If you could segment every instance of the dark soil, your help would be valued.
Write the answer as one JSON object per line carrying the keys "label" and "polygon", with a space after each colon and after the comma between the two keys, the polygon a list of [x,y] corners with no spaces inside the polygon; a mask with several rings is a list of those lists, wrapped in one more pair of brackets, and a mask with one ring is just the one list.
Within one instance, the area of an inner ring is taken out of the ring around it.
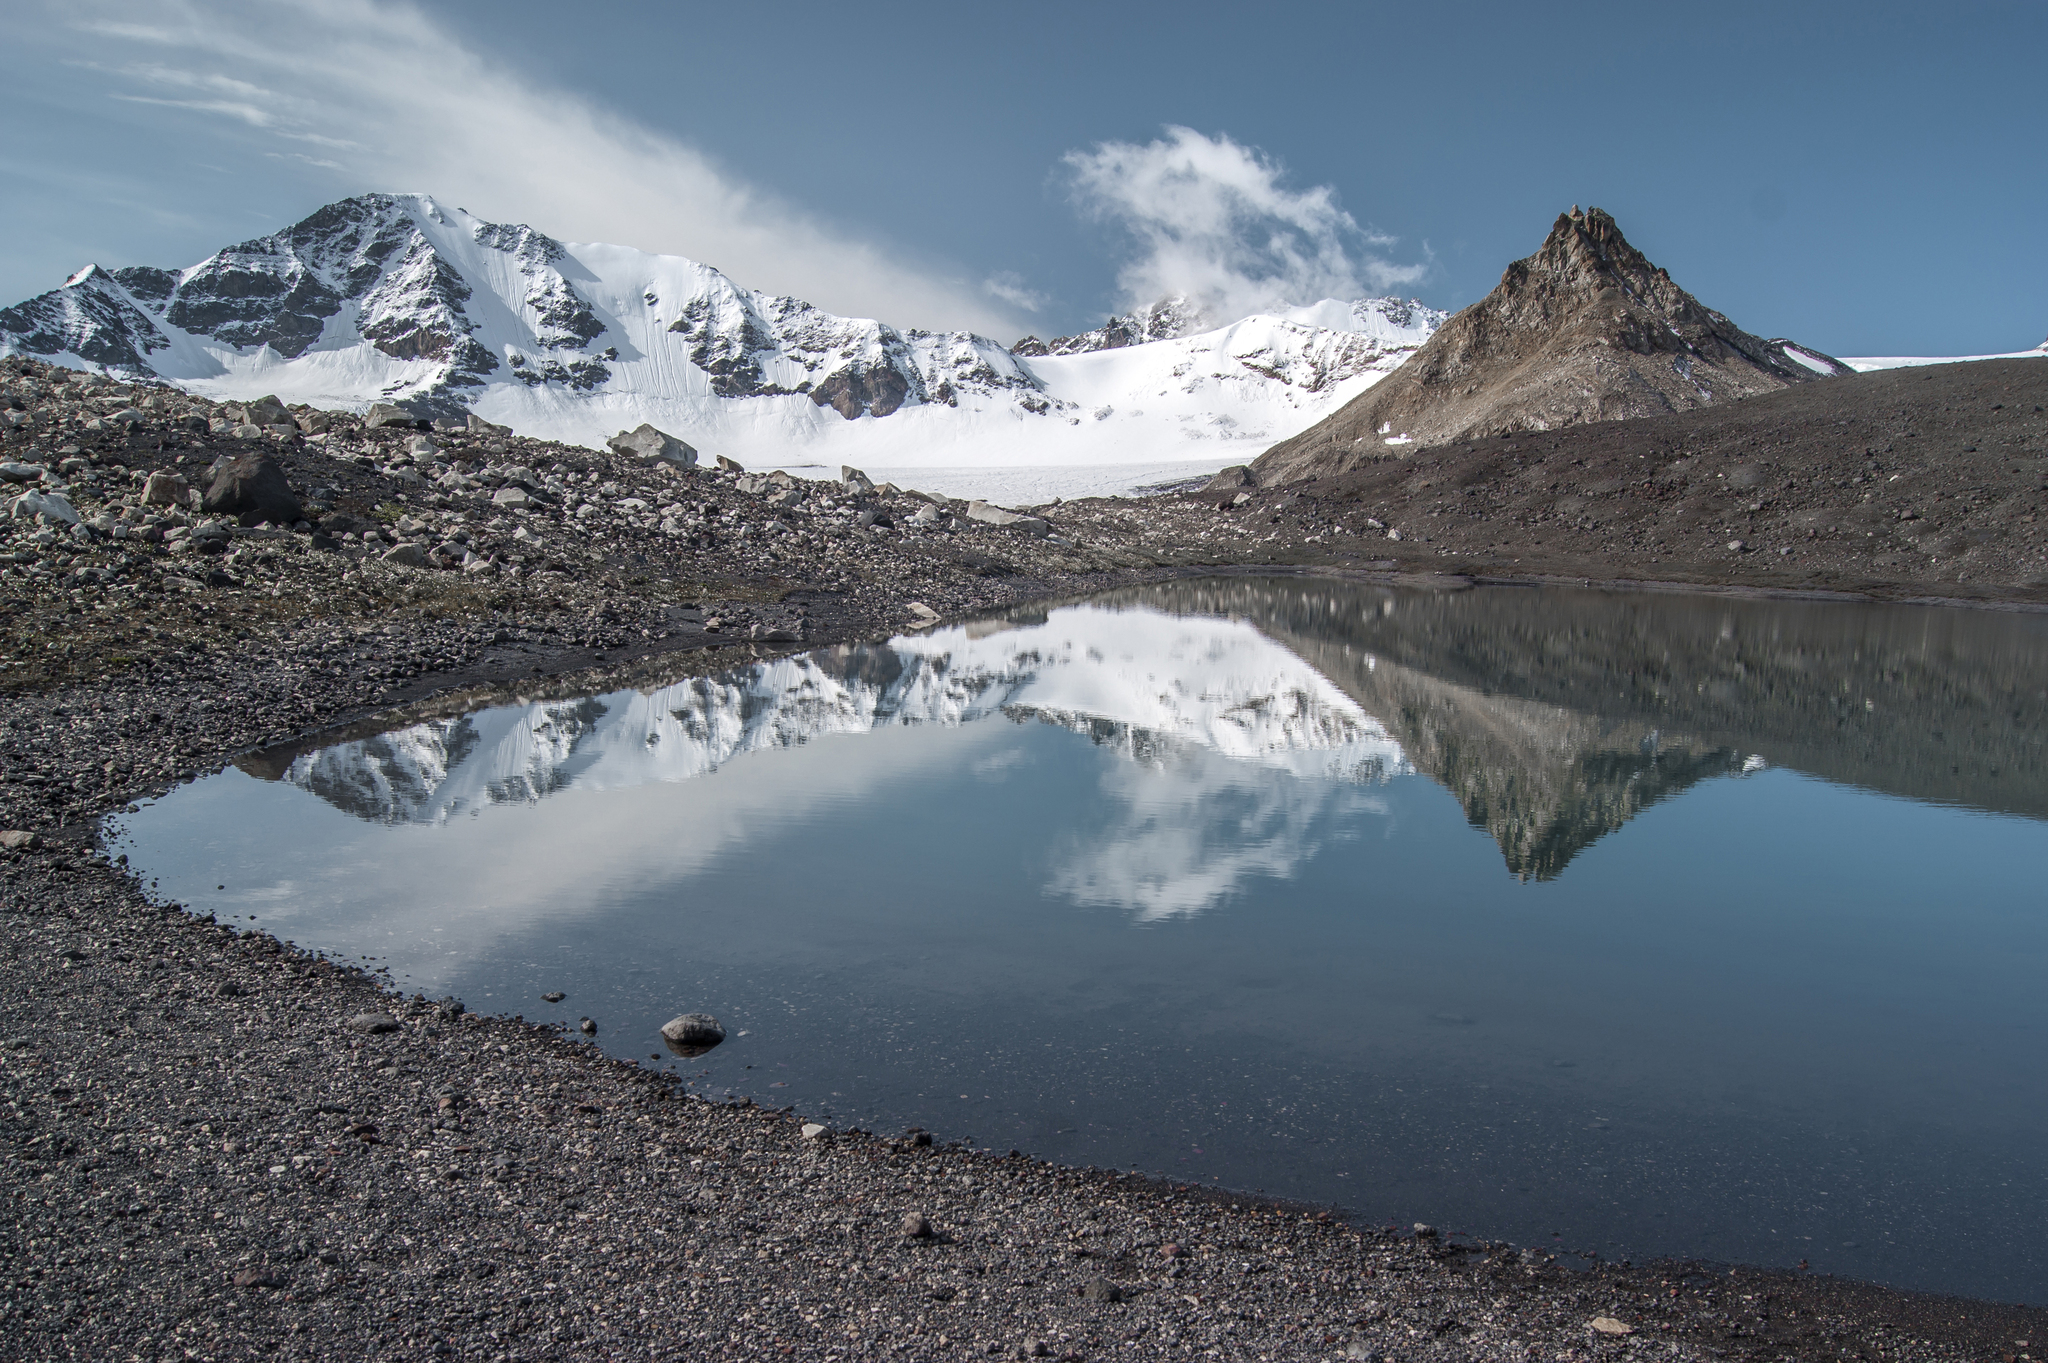
{"label": "dark soil", "polygon": [[[280,740],[304,742],[392,707],[459,709],[502,693],[594,688],[890,631],[931,613],[946,616],[1222,565],[1577,576],[2041,601],[2035,515],[2046,367],[2021,362],[1833,381],[1682,421],[1633,423],[1426,454],[1340,482],[1258,493],[1229,511],[1211,493],[1041,508],[1051,533],[972,521],[959,506],[921,527],[911,493],[813,485],[791,506],[731,474],[654,470],[614,455],[480,435],[445,438],[477,483],[436,487],[403,477],[387,436],[340,424],[320,443],[272,431],[261,438],[298,493],[361,525],[356,539],[237,524],[184,551],[146,536],[137,478],[260,446],[210,430],[206,403],[93,427],[95,404],[129,400],[28,367],[5,458],[48,463],[98,532],[9,521],[0,713],[0,858],[0,1318],[11,1357],[84,1359],[786,1357],[1060,1357],[1970,1359],[2040,1356],[2048,1312],[1901,1293],[1801,1274],[1683,1264],[1579,1266],[1539,1252],[1346,1224],[1313,1210],[881,1134],[800,1135],[795,1115],[690,1100],[650,1073],[535,1026],[385,993],[379,978],[162,905],[96,850],[99,816]],[[1900,530],[1851,535],[1864,492],[1918,513],[1957,555],[1909,553]],[[385,559],[427,522],[468,531],[468,555],[434,553],[420,568]],[[516,463],[542,494],[524,517],[500,514],[492,497]],[[1765,549],[1782,523],[1794,556],[1714,549],[1734,533]],[[666,494],[688,533],[656,529],[642,507]],[[548,474],[590,501],[587,516],[544,485]],[[375,1009],[392,1013],[390,1031],[349,1025]],[[1826,394],[1877,394],[1864,416]]]}
{"label": "dark soil", "polygon": [[[1228,515],[1260,521],[1285,511],[1314,518],[1332,560],[1350,553],[1394,560],[1399,566],[1507,578],[1546,576],[1995,602],[2048,602],[2048,360],[2020,359],[1933,366],[1827,379],[1703,411],[1443,445],[1339,476],[1258,491]],[[1210,504],[1230,505],[1236,491],[1201,494]]]}

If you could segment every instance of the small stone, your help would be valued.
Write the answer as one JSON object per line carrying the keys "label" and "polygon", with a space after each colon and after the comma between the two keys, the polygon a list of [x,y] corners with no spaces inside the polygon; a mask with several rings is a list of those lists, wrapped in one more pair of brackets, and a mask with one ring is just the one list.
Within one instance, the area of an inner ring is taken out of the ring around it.
{"label": "small stone", "polygon": [[1050,1356],[1051,1349],[1042,1339],[1030,1338],[1024,1341],[1020,1348],[1020,1355],[1029,1358],[1040,1358]]}
{"label": "small stone", "polygon": [[1189,1257],[1189,1252],[1183,1247],[1176,1243],[1167,1243],[1161,1247],[1160,1253],[1165,1259],[1174,1260]]}
{"label": "small stone", "polygon": [[565,1000],[567,996],[563,991],[552,991],[542,995],[543,1000],[550,1003],[559,1003]]}
{"label": "small stone", "polygon": [[1101,1303],[1114,1303],[1123,1301],[1123,1292],[1119,1286],[1105,1277],[1097,1277],[1092,1279],[1084,1286],[1082,1294],[1086,1300]]}
{"label": "small stone", "polygon": [[929,1239],[935,1235],[934,1229],[927,1217],[920,1213],[908,1213],[902,1219],[899,1226],[899,1232],[903,1237],[911,1239]]}
{"label": "small stone", "polygon": [[280,1289],[284,1284],[267,1269],[261,1268],[249,1268],[237,1272],[232,1279],[235,1287],[242,1288]]}
{"label": "small stone", "polygon": [[695,1057],[705,1053],[722,1043],[726,1035],[722,1026],[714,1016],[703,1013],[690,1013],[673,1018],[661,1028],[664,1044],[672,1053],[686,1057]]}
{"label": "small stone", "polygon": [[1634,1327],[1618,1319],[1607,1316],[1598,1316],[1591,1321],[1591,1328],[1598,1333],[1616,1336],[1628,1335],[1634,1333]]}
{"label": "small stone", "polygon": [[32,830],[12,830],[0,831],[0,848],[11,850],[34,849],[39,843],[39,837]]}
{"label": "small stone", "polygon": [[817,1140],[830,1133],[830,1128],[818,1123],[806,1123],[801,1128],[801,1136],[807,1140]]}
{"label": "small stone", "polygon": [[598,1028],[597,1024],[590,1017],[582,1017],[579,1022],[579,1030],[585,1034],[593,1036],[597,1034]]}
{"label": "small stone", "polygon": [[390,1014],[381,1012],[365,1012],[354,1016],[350,1019],[348,1025],[351,1029],[368,1034],[380,1034],[394,1032],[401,1028],[400,1020]]}
{"label": "small stone", "polygon": [[1733,539],[1727,542],[1727,547],[1730,551],[1737,552],[1742,552],[1746,551],[1748,547],[1745,540],[1740,539]]}
{"label": "small stone", "polygon": [[1438,1233],[1436,1228],[1425,1223],[1414,1223],[1412,1230],[1416,1239],[1435,1239]]}

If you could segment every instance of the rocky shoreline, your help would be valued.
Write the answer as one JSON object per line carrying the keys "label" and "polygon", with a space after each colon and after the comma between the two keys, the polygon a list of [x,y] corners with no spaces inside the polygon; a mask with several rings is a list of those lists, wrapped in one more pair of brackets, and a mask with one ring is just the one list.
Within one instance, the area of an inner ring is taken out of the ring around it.
{"label": "rocky shoreline", "polygon": [[[2041,1355],[2048,1312],[1895,1292],[1803,1273],[1678,1263],[1592,1266],[1448,1233],[1352,1226],[1329,1212],[958,1147],[914,1133],[803,1132],[798,1114],[708,1103],[552,1031],[387,992],[377,976],[164,906],[96,848],[98,818],[236,756],[402,708],[445,711],[510,691],[596,689],[1132,581],[1223,566],[1486,573],[1429,545],[1366,536],[1302,490],[1079,503],[1010,514],[844,478],[810,483],[679,465],[631,446],[594,454],[479,426],[436,430],[250,404],[237,410],[6,361],[4,602],[8,632],[0,745],[6,972],[0,1063],[6,1097],[0,1311],[23,1356],[59,1358],[1150,1357],[1461,1359],[1622,1357],[1987,1359]],[[236,508],[222,474],[268,462],[302,514]]]}

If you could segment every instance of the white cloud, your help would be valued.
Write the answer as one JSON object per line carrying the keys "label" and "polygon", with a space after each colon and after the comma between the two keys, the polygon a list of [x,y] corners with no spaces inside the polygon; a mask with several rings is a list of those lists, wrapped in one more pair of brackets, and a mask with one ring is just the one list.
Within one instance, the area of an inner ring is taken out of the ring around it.
{"label": "white cloud", "polygon": [[1163,137],[1146,144],[1107,142],[1064,157],[1075,199],[1085,212],[1126,228],[1138,250],[1118,275],[1127,305],[1136,307],[1179,294],[1193,299],[1214,321],[1233,319],[1286,304],[1307,305],[1325,298],[1350,299],[1415,283],[1427,272],[1424,264],[1398,265],[1377,253],[1395,239],[1366,230],[1338,206],[1334,189],[1324,184],[1299,192],[1285,187],[1283,166],[1225,136],[1209,137],[1188,128],[1169,125]]}
{"label": "white cloud", "polygon": [[1027,312],[1038,313],[1052,300],[1045,294],[1029,288],[1023,278],[1014,272],[1003,271],[989,277],[983,284],[983,290],[991,296],[1008,303]]}
{"label": "white cloud", "polygon": [[564,240],[603,241],[686,256],[720,267],[743,286],[790,293],[841,314],[882,317],[896,324],[1014,334],[1022,301],[919,263],[902,260],[742,180],[687,143],[485,58],[405,0],[100,0],[51,11],[91,48],[80,63],[118,99],[162,106],[231,124],[237,135],[326,148],[331,157],[307,163],[333,168],[337,195],[369,189],[428,193],[492,219],[525,222]]}

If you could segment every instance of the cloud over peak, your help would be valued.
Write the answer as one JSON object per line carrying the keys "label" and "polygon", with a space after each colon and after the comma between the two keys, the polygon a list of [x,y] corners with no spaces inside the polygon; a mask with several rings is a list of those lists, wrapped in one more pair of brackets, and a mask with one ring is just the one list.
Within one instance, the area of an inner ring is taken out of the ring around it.
{"label": "cloud over peak", "polygon": [[266,157],[285,156],[325,172],[334,198],[366,190],[425,191],[496,220],[527,222],[555,236],[683,255],[717,266],[744,286],[795,295],[843,315],[881,317],[901,324],[1002,333],[1016,328],[1018,301],[896,255],[745,181],[683,140],[487,58],[408,0],[87,0],[76,8],[52,9],[77,40],[72,65],[99,83],[108,97],[210,121]]}
{"label": "cloud over peak", "polygon": [[1074,200],[1084,213],[1125,229],[1134,251],[1117,276],[1127,306],[1140,306],[1174,295],[1187,296],[1212,318],[1235,318],[1283,306],[1311,304],[1324,298],[1352,299],[1413,284],[1425,276],[1427,264],[1398,264],[1379,253],[1395,239],[1364,229],[1338,205],[1335,190],[1325,184],[1298,191],[1286,186],[1284,166],[1224,135],[1211,137],[1182,126],[1167,126],[1162,137],[1147,143],[1105,142],[1063,158]]}

